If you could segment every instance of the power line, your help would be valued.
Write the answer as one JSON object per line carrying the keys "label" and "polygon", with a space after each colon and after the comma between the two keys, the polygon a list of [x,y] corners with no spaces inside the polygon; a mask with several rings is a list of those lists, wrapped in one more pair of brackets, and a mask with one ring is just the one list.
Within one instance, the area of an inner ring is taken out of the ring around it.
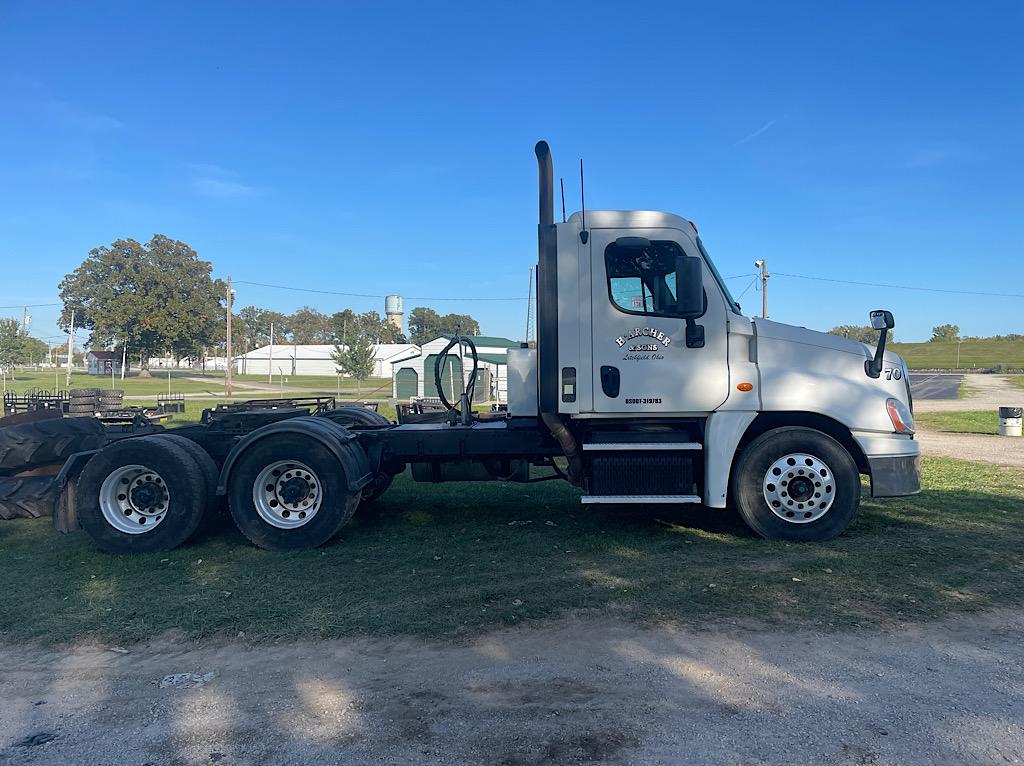
{"label": "power line", "polygon": [[751,279],[749,284],[735,297],[735,301],[739,301],[743,296],[747,292],[755,285],[757,281],[757,277],[756,276]]}
{"label": "power line", "polygon": [[46,303],[44,304],[20,304],[8,306],[0,306],[0,310],[23,308],[51,307],[64,305],[61,303]]}
{"label": "power line", "polygon": [[801,275],[782,272],[772,272],[773,276],[782,276],[810,280],[854,285],[937,293],[993,297],[1024,298],[1024,294],[1003,293],[971,291],[892,284],[878,283]]}
{"label": "power line", "polygon": [[[234,280],[234,284],[243,284],[267,288],[348,297],[371,298],[386,298],[385,294],[363,294],[279,285],[243,280]],[[405,296],[406,300],[425,301],[517,301],[528,300],[522,297],[428,297]]]}

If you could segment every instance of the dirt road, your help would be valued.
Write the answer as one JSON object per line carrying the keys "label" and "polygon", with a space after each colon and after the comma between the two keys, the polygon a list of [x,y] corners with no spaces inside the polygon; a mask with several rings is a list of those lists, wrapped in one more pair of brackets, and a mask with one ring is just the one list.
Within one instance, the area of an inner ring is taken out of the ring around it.
{"label": "dirt road", "polygon": [[[0,650],[0,763],[165,765],[192,764],[599,764],[927,764],[1024,762],[1024,617],[1000,613],[881,635],[752,632],[738,628],[699,632],[575,618],[487,635],[464,646],[393,639],[262,646],[181,644],[169,639],[119,653],[102,647],[44,650],[22,646]],[[193,679],[166,679],[176,673],[193,673]]]}

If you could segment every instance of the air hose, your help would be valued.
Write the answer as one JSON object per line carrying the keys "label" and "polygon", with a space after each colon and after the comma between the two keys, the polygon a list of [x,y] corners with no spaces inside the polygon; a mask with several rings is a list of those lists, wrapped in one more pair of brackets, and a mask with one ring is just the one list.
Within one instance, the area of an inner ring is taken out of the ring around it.
{"label": "air hose", "polygon": [[[450,414],[459,414],[463,425],[469,425],[473,420],[471,407],[478,374],[478,353],[475,345],[469,337],[463,336],[457,328],[455,335],[438,355],[434,364],[434,377],[435,385],[442,403]],[[442,379],[442,369],[451,350],[458,346],[459,350],[460,367],[463,356],[462,351],[463,344],[468,348],[473,362],[472,372],[469,377],[464,390],[460,393],[458,407],[449,401],[445,395]]]}

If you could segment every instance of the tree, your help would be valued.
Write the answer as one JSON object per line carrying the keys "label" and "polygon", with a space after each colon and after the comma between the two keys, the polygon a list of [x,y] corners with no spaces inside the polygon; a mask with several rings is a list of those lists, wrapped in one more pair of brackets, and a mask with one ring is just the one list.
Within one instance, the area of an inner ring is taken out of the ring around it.
{"label": "tree", "polygon": [[478,335],[480,331],[479,323],[469,315],[461,314],[452,314],[440,315],[432,309],[425,307],[416,307],[409,313],[409,321],[410,339],[413,343],[420,344],[428,342],[442,335],[450,336],[454,334],[458,326],[465,335]]}
{"label": "tree", "polygon": [[334,314],[330,317],[331,327],[334,340],[344,346],[350,334],[354,332],[366,334],[372,344],[387,343],[400,343],[405,342],[405,337],[401,330],[390,324],[375,311],[369,311],[358,315],[350,309],[345,309]]}
{"label": "tree", "polygon": [[32,364],[34,365],[46,360],[49,354],[48,344],[43,341],[22,333],[21,340],[21,346],[19,359],[19,363],[24,364]]}
{"label": "tree", "polygon": [[224,283],[211,277],[212,263],[198,259],[198,254],[185,243],[157,234],[144,245],[132,239],[120,239],[107,246],[95,248],[75,271],[65,276],[59,287],[64,307],[58,325],[66,331],[69,327],[73,310],[76,327],[90,329],[89,347],[100,348],[117,343],[126,343],[130,355],[140,355],[146,367],[148,358],[169,352],[178,358],[197,356],[203,347],[214,343],[223,322]]}
{"label": "tree", "polygon": [[21,352],[22,343],[20,322],[12,318],[2,318],[0,322],[0,368],[5,372],[18,363]]}
{"label": "tree", "polygon": [[960,339],[960,330],[959,326],[952,324],[944,324],[932,328],[932,337],[928,340],[942,342],[958,342]]}
{"label": "tree", "polygon": [[48,346],[45,342],[32,337],[23,332],[21,322],[13,318],[2,318],[0,322],[0,368],[6,370],[20,364],[24,365],[37,364],[46,359],[49,351]]}
{"label": "tree", "polygon": [[336,364],[339,372],[357,380],[357,394],[361,392],[361,386],[363,381],[371,376],[374,368],[374,353],[370,337],[363,331],[352,333],[348,346],[335,345],[332,357]]}
{"label": "tree", "polygon": [[254,348],[269,345],[271,338],[271,325],[273,325],[275,344],[289,339],[290,329],[288,317],[280,312],[267,310],[253,306],[247,306],[238,311],[238,316],[244,323],[248,333],[248,337]]}
{"label": "tree", "polygon": [[291,342],[298,344],[326,344],[332,342],[333,336],[330,318],[325,314],[309,306],[304,306],[288,317],[291,333]]}
{"label": "tree", "polygon": [[[878,331],[869,326],[862,326],[842,325],[833,328],[827,332],[830,334],[848,338],[852,340],[870,344],[876,344],[879,336]],[[893,330],[889,329],[887,336],[887,342],[893,342]]]}

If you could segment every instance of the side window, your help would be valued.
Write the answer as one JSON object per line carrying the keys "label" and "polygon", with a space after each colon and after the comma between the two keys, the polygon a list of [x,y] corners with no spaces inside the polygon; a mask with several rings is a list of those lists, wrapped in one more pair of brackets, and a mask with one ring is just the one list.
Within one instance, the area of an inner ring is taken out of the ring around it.
{"label": "side window", "polygon": [[618,308],[628,313],[668,316],[676,315],[676,256],[685,255],[678,243],[671,241],[654,240],[643,246],[623,246],[614,242],[605,249],[605,262],[610,300]]}

